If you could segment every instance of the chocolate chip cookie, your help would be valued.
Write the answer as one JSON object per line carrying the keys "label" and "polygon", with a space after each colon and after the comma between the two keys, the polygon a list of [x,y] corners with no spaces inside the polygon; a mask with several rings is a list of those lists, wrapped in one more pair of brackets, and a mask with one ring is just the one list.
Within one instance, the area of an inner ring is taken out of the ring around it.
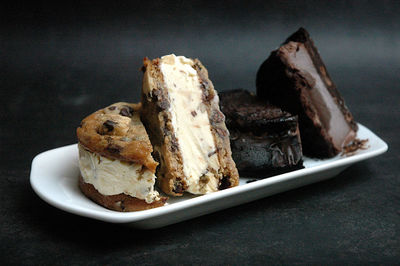
{"label": "chocolate chip cookie", "polygon": [[156,180],[155,171],[158,164],[151,156],[153,150],[147,134],[139,115],[141,104],[135,104],[120,102],[111,105],[92,114],[85,118],[77,129],[79,155],[80,179],[79,186],[85,195],[104,207],[118,211],[131,211],[142,210],[161,206],[165,203],[167,198],[161,197],[154,187]]}

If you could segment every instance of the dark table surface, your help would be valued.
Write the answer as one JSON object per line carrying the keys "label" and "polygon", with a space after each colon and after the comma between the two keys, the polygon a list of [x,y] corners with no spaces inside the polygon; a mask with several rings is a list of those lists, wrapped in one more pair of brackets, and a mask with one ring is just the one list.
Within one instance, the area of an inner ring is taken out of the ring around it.
{"label": "dark table surface", "polygon": [[[399,77],[400,71],[400,6],[398,2],[380,1],[373,3],[366,1],[251,2],[232,1],[228,4],[178,1],[172,2],[155,1],[103,6],[82,3],[78,5],[17,4],[2,6],[0,65],[1,70],[0,139],[0,261],[3,265],[18,264],[158,264],[232,264],[236,265],[279,264],[398,264],[400,260],[400,159],[399,151],[400,103]],[[142,75],[140,69],[144,55],[152,58],[171,53],[199,58],[206,66],[217,90],[221,91],[242,87],[255,91],[255,74],[260,64],[286,37],[300,26],[306,27],[315,41],[332,77],[357,121],[369,128],[389,144],[389,150],[386,154],[355,164],[332,179],[155,230],[139,230],[119,225],[105,223],[69,214],[47,204],[34,193],[29,184],[31,160],[40,152],[76,142],[75,129],[83,117],[96,110],[117,101],[138,101]]]}

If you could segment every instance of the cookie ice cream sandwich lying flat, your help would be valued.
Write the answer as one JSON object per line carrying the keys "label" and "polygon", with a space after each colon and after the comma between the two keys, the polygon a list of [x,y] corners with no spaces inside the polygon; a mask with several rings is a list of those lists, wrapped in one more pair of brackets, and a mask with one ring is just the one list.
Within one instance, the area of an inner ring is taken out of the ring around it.
{"label": "cookie ice cream sandwich lying flat", "polygon": [[140,120],[139,112],[141,105],[120,102],[102,109],[90,115],[83,120],[77,130],[79,153],[79,160],[80,174],[79,187],[86,196],[106,208],[118,211],[135,211],[163,206],[167,198],[161,197],[154,187],[156,179],[154,174],[158,163],[151,157],[152,147],[144,127]]}
{"label": "cookie ice cream sandwich lying flat", "polygon": [[225,125],[225,118],[219,109],[219,101],[217,93],[208,77],[208,72],[199,60],[171,54],[151,61],[146,58],[143,66],[144,75],[142,93],[142,102],[143,106],[141,114],[142,120],[147,129],[154,148],[154,156],[160,163],[157,173],[158,183],[164,192],[171,195],[179,196],[186,192],[197,194],[204,194],[220,190],[238,185],[238,172],[232,159],[229,138],[229,133]]}

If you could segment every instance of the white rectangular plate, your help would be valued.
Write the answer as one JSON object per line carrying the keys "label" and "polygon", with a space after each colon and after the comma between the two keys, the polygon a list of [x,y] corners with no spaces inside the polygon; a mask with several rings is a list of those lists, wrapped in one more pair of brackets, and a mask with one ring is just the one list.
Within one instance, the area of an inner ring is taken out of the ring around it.
{"label": "white rectangular plate", "polygon": [[165,206],[153,209],[135,212],[122,213],[106,209],[98,205],[87,198],[81,193],[78,187],[78,177],[79,173],[77,144],[75,144],[47,151],[36,156],[32,163],[30,180],[33,190],[45,201],[58,208],[71,213],[107,222],[128,224],[138,228],[157,228],[251,201],[333,177],[352,164],[384,153],[388,148],[387,144],[367,128],[359,124],[358,139],[369,139],[367,149],[357,151],[353,156],[345,157],[339,155],[331,159],[319,160],[304,158],[304,169],[298,170],[248,183],[249,178],[240,178],[240,186],[201,196],[192,196],[188,195],[181,197],[170,198]]}

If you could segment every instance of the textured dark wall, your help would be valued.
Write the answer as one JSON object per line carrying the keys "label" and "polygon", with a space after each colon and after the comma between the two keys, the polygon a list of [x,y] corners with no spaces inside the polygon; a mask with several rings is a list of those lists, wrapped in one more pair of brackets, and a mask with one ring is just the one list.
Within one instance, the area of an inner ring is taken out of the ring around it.
{"label": "textured dark wall", "polygon": [[[399,133],[400,13],[400,1],[225,1],[128,1],[124,4],[88,2],[61,4],[48,2],[1,4],[0,47],[0,193],[1,197],[0,220],[0,261],[18,264],[54,263],[67,264],[114,263],[204,263],[259,264],[263,262],[323,264],[330,263],[398,263],[400,254],[399,173]],[[84,116],[115,101],[138,101],[142,75],[139,69],[145,56],[152,58],[171,53],[199,58],[206,66],[218,91],[241,87],[255,90],[255,72],[271,51],[300,26],[307,28],[315,42],[332,77],[357,120],[371,129],[389,143],[389,152],[378,158],[355,165],[335,179],[207,216],[152,232],[141,232],[104,224],[67,214],[45,204],[29,188],[29,171],[32,158],[39,152],[76,142],[75,128]],[[111,243],[113,247],[106,247],[103,241]],[[214,247],[210,251],[204,244]],[[106,239],[99,236],[102,231]]]}

